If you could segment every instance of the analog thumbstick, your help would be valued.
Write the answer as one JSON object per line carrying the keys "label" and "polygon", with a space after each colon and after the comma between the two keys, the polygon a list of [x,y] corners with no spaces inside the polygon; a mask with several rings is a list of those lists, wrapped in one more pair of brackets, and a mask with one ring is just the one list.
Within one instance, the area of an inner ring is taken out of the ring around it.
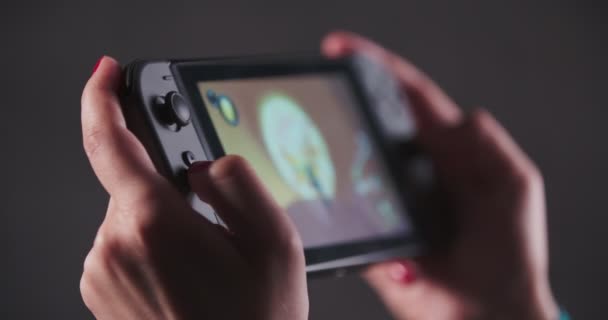
{"label": "analog thumbstick", "polygon": [[162,120],[168,125],[177,125],[178,128],[186,126],[190,123],[191,117],[190,109],[188,104],[184,98],[180,94],[175,91],[171,91],[165,96],[164,100],[164,104],[161,106],[162,110]]}

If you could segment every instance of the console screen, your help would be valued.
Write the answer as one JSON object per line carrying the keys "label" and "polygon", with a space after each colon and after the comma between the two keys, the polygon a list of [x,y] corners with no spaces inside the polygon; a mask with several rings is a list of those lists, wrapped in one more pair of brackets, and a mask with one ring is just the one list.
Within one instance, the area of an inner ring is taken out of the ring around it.
{"label": "console screen", "polygon": [[404,208],[398,200],[386,171],[356,107],[358,102],[352,92],[348,79],[340,73],[328,73],[205,81],[197,84],[211,120],[226,154],[237,154],[246,158],[279,204],[284,208],[296,224],[306,248],[310,248],[389,237],[405,233],[412,229]]}

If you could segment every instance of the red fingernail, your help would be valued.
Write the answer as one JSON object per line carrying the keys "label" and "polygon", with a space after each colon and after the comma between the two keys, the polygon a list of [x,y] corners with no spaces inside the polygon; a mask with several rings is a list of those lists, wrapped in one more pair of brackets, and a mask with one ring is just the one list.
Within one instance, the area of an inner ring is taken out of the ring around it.
{"label": "red fingernail", "polygon": [[192,164],[189,169],[189,172],[193,173],[207,171],[213,162],[214,161],[197,161]]}
{"label": "red fingernail", "polygon": [[404,261],[395,262],[389,266],[388,272],[390,277],[395,281],[400,282],[404,284],[409,284],[415,281],[416,277],[414,265],[408,262]]}
{"label": "red fingernail", "polygon": [[104,57],[102,56],[96,63],[93,69],[92,75],[93,74],[94,74],[100,65]]}

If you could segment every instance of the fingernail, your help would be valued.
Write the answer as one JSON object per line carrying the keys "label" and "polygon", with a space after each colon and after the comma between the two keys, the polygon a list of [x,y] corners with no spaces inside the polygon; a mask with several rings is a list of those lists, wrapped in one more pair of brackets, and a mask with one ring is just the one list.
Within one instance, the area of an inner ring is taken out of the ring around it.
{"label": "fingernail", "polygon": [[93,70],[92,74],[94,74],[100,65],[104,57],[102,56],[103,57],[99,58],[94,67]]}
{"label": "fingernail", "polygon": [[414,266],[410,263],[405,261],[401,261],[399,262],[395,262],[389,266],[388,271],[390,278],[395,281],[405,284],[411,283],[416,279]]}
{"label": "fingernail", "polygon": [[213,162],[214,161],[199,161],[195,162],[190,166],[189,171],[191,173],[205,172],[209,170],[209,168]]}
{"label": "fingernail", "polygon": [[335,36],[326,41],[325,48],[325,49],[328,54],[335,55],[339,54],[341,51],[341,44],[336,40]]}

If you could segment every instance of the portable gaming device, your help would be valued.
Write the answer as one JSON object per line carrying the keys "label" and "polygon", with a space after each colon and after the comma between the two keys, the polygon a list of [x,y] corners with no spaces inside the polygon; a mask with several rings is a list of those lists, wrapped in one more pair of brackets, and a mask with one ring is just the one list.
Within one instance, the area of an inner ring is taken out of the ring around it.
{"label": "portable gaming device", "polygon": [[401,256],[415,256],[425,245],[425,233],[420,221],[425,212],[424,198],[433,185],[432,169],[428,160],[414,145],[415,128],[406,97],[394,78],[372,59],[357,54],[343,59],[328,59],[317,56],[223,58],[218,59],[135,61],[124,69],[123,109],[128,126],[144,145],[159,172],[173,181],[189,200],[195,209],[212,222],[223,223],[210,208],[189,191],[185,172],[194,161],[215,159],[228,154],[238,154],[247,159],[275,199],[286,211],[296,224],[304,244],[308,273],[329,271],[341,274],[347,269]]}

